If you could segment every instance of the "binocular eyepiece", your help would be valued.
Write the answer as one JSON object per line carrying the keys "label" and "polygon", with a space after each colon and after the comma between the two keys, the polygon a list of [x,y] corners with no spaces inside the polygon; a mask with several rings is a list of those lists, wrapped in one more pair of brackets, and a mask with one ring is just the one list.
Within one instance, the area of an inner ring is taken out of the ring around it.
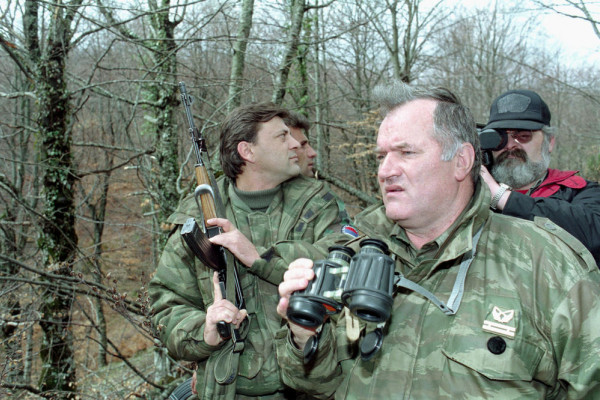
{"label": "binocular eyepiece", "polygon": [[342,246],[331,246],[329,250],[328,259],[315,261],[313,268],[315,274],[314,278],[303,291],[293,293],[290,297],[287,314],[290,320],[299,325],[311,328],[315,328],[323,324],[325,316],[337,313],[342,310],[341,297],[350,266],[351,260],[355,253],[352,249]]}
{"label": "binocular eyepiece", "polygon": [[368,322],[373,322],[377,323],[387,321],[390,315],[393,301],[394,271],[394,263],[389,254],[387,245],[382,241],[375,239],[365,239],[360,243],[361,249],[352,261],[345,288],[342,294],[342,301],[355,316]]}
{"label": "binocular eyepiece", "polygon": [[291,294],[287,313],[288,319],[299,325],[310,328],[315,328],[323,324],[326,315],[339,313],[345,304],[354,315],[368,322],[373,322],[377,323],[386,321],[390,317],[393,300],[392,296],[394,283],[394,263],[389,254],[388,246],[382,241],[375,239],[365,239],[360,243],[361,249],[356,256],[352,249],[342,246],[333,246],[329,248],[328,259],[316,261],[314,265],[315,278],[308,285],[306,289]]}

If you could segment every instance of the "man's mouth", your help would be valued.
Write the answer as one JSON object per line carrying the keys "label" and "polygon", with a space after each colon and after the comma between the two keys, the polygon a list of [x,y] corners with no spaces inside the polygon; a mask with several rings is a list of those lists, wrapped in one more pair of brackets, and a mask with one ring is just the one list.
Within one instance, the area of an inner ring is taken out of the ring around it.
{"label": "man's mouth", "polygon": [[386,195],[400,192],[402,192],[405,190],[399,185],[392,185],[388,186],[385,186],[384,189]]}
{"label": "man's mouth", "polygon": [[504,152],[499,155],[496,161],[498,164],[503,162],[508,159],[519,159],[526,163],[527,159],[527,153],[523,150],[519,149],[515,149],[513,150],[509,150]]}

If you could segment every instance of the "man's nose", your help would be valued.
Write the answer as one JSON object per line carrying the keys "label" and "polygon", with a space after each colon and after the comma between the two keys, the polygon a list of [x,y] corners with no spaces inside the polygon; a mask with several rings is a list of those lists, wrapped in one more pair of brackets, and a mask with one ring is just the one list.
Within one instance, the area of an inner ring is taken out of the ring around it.
{"label": "man's nose", "polygon": [[392,158],[388,153],[387,155],[383,157],[379,164],[378,171],[378,175],[379,179],[383,181],[390,177],[390,176],[394,175],[394,165],[393,160],[390,159]]}
{"label": "man's nose", "polygon": [[300,143],[290,135],[289,136],[289,148],[294,150],[300,148]]}

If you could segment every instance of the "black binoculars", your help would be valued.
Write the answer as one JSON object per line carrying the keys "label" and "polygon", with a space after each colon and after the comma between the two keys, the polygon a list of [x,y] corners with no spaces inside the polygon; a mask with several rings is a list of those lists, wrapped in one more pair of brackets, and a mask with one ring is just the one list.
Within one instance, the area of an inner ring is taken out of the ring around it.
{"label": "black binoculars", "polygon": [[333,246],[329,248],[328,259],[316,261],[313,266],[315,277],[304,290],[293,293],[290,297],[287,313],[288,319],[299,325],[310,328],[315,328],[323,324],[326,315],[332,315],[340,312],[344,305],[348,307],[351,313],[363,320],[376,323],[385,322],[390,317],[393,300],[392,296],[394,284],[394,263],[389,254],[388,246],[382,241],[375,239],[365,239],[360,244],[361,249],[356,255],[352,249],[342,246]]}

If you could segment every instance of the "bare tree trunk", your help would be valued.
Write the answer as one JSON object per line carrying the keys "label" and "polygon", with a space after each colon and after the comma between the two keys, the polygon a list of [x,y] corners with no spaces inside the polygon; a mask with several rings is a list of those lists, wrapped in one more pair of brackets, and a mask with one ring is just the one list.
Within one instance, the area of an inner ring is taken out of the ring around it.
{"label": "bare tree trunk", "polygon": [[289,92],[296,106],[296,111],[308,116],[310,112],[306,109],[309,104],[311,97],[309,90],[309,59],[310,49],[309,44],[312,40],[314,35],[313,31],[314,27],[314,18],[304,18],[302,33],[304,39],[298,44],[297,53],[296,73],[288,80],[292,80],[295,83],[290,87]]}
{"label": "bare tree trunk", "polygon": [[[110,172],[108,172],[99,176],[100,182],[100,193],[98,201],[94,204],[88,204],[94,226],[93,232],[94,242],[94,247],[93,264],[95,270],[93,276],[95,282],[102,284],[104,275],[102,269],[101,262],[103,251],[102,241],[105,222],[106,208],[108,196]],[[107,366],[107,350],[108,346],[107,337],[107,328],[105,316],[103,309],[103,303],[99,298],[94,298],[94,303],[97,329],[99,337],[98,354],[98,366]],[[108,164],[105,168],[106,171],[111,171],[113,160],[112,155],[108,155]]]}
{"label": "bare tree trunk", "polygon": [[[391,27],[374,19],[372,24],[386,47],[394,73],[394,78],[410,84],[413,79],[413,69],[416,62],[420,59],[424,44],[429,40],[434,30],[430,28],[446,18],[448,11],[442,12],[440,6],[443,1],[437,0],[427,12],[420,10],[421,0],[402,0],[402,6],[399,0],[385,0],[385,8],[391,17]],[[369,9],[371,14],[378,15],[376,2],[364,2],[365,6]]]}
{"label": "bare tree trunk", "polygon": [[241,94],[243,86],[243,77],[244,71],[246,50],[250,33],[252,26],[252,22],[254,7],[254,0],[244,0],[240,17],[238,31],[236,40],[234,44],[229,87],[229,92],[227,110],[229,112],[241,104]]}
{"label": "bare tree trunk", "polygon": [[314,80],[315,84],[314,91],[315,100],[316,138],[316,149],[317,155],[316,170],[322,172],[329,173],[329,168],[328,161],[330,158],[329,152],[330,148],[329,143],[329,125],[325,122],[330,120],[329,115],[329,105],[327,101],[328,93],[327,89],[328,85],[327,62],[325,43],[321,38],[324,36],[324,29],[321,23],[323,10],[317,0],[313,8],[315,13],[314,22],[314,51],[315,55],[314,66]]}
{"label": "bare tree trunk", "polygon": [[152,169],[150,182],[154,199],[158,207],[158,213],[154,215],[155,223],[158,233],[155,245],[157,254],[161,252],[166,240],[169,229],[165,225],[166,218],[175,210],[179,200],[176,184],[179,173],[178,150],[178,131],[175,117],[179,103],[178,86],[176,81],[177,73],[177,62],[176,57],[178,48],[174,39],[174,30],[181,20],[171,21],[169,13],[170,9],[170,0],[162,0],[159,6],[150,1],[151,9],[150,19],[153,29],[154,37],[149,41],[153,63],[151,84],[147,86],[148,98],[155,106],[149,108],[146,118],[150,123],[145,127],[154,139],[156,150],[155,154],[158,165]]}
{"label": "bare tree trunk", "polygon": [[[144,86],[145,119],[146,123],[142,131],[152,137],[155,148],[156,166],[152,162],[144,172],[144,176],[153,207],[152,217],[156,233],[153,243],[153,263],[158,263],[158,258],[166,241],[169,228],[166,223],[168,216],[173,213],[180,199],[176,183],[179,177],[179,164],[178,159],[179,143],[178,139],[179,135],[176,119],[179,97],[177,79],[177,53],[179,48],[175,40],[175,29],[183,20],[175,15],[171,21],[172,4],[170,0],[148,0],[149,13],[147,12],[151,28],[149,37],[141,37],[126,28],[124,22],[117,19],[111,8],[103,4],[102,0],[96,0],[107,22],[122,35],[125,39],[142,43],[149,53],[152,64],[145,77],[147,82]],[[177,6],[186,8],[187,2]]]}
{"label": "bare tree trunk", "polygon": [[315,146],[317,154],[316,163],[316,167],[317,171],[327,171],[324,169],[323,154],[323,124],[322,105],[323,105],[321,89],[321,67],[320,54],[321,54],[319,37],[320,33],[320,15],[319,0],[315,0],[314,19],[314,72],[314,80],[315,84],[314,88],[315,110],[315,115],[316,125],[315,129],[316,137],[316,146]]}
{"label": "bare tree trunk", "polygon": [[[38,92],[40,99],[40,125],[43,147],[42,161],[44,165],[44,198],[46,206],[43,224],[43,237],[39,245],[45,254],[45,263],[48,269],[62,275],[69,275],[74,261],[77,242],[77,236],[75,230],[75,211],[73,187],[75,180],[71,150],[71,137],[68,131],[69,116],[64,71],[66,54],[61,43],[50,43],[49,51],[53,53],[50,57],[42,62]],[[71,392],[75,390],[75,370],[72,346],[72,336],[69,328],[72,302],[72,293],[49,289],[43,293],[42,316],[41,325],[44,335],[41,353],[43,364],[40,387],[42,391],[53,390]]]}
{"label": "bare tree trunk", "polygon": [[[3,198],[3,208],[0,214],[0,252],[15,260],[25,258],[32,229],[24,209],[36,209],[40,195],[39,167],[37,163],[36,140],[32,132],[26,129],[18,130],[14,135],[2,135],[7,145],[6,149],[10,152],[7,158],[15,161],[5,175],[0,172],[0,189],[8,196]],[[23,292],[19,285],[4,280],[0,285],[0,340],[3,353],[10,362],[6,362],[3,381],[19,384],[29,384],[30,376],[27,371],[27,361],[22,355],[27,333],[31,331],[31,322],[22,323],[29,318],[27,302],[22,302]],[[15,127],[32,126],[32,98],[23,97],[15,104],[10,116],[11,120],[9,124]],[[21,69],[15,66],[14,71],[14,85],[23,92],[32,92],[34,88],[33,83]],[[13,262],[8,260],[0,260],[0,276],[18,276],[21,268]],[[24,32],[29,32],[27,26]],[[8,118],[3,122],[9,122]]]}
{"label": "bare tree trunk", "polygon": [[23,384],[29,385],[31,382],[31,378],[33,366],[34,350],[34,327],[33,323],[29,323],[26,329],[25,342],[25,350],[23,372]]}
{"label": "bare tree trunk", "polygon": [[391,29],[392,37],[391,43],[386,41],[393,68],[394,74],[394,78],[408,82],[403,76],[400,57],[399,44],[398,10],[397,9],[398,4],[398,0],[395,0],[391,2],[386,1],[387,6],[392,18],[392,25]]}
{"label": "bare tree trunk", "polygon": [[[5,202],[5,207],[0,218],[0,252],[16,259],[23,251],[26,242],[22,237],[24,229],[21,221],[20,203],[25,201],[23,197],[23,184],[27,179],[24,166],[29,161],[26,154],[30,144],[30,134],[24,133],[9,139],[13,159],[21,161],[12,168],[12,177],[0,177],[0,184],[5,191],[11,193],[10,200]],[[19,322],[24,315],[17,286],[10,282],[1,282],[0,287],[0,343],[7,361],[7,368],[2,374],[6,374],[3,378],[10,382],[23,383],[23,359],[19,356],[22,345],[22,334],[19,327]],[[23,125],[29,116],[29,99],[26,99],[14,107],[13,118],[13,126]],[[19,273],[19,267],[8,260],[0,260],[0,274],[7,276],[13,276]],[[18,78],[20,71],[15,71]]]}
{"label": "bare tree trunk", "polygon": [[284,53],[284,57],[280,65],[272,98],[272,102],[276,104],[282,104],[284,98],[286,93],[286,89],[289,73],[293,63],[293,59],[297,56],[299,42],[303,18],[306,8],[305,0],[292,0],[291,5],[291,25],[286,46]]}
{"label": "bare tree trunk", "polygon": [[[42,143],[41,161],[44,168],[43,175],[44,210],[42,224],[42,236],[39,241],[39,246],[43,253],[46,268],[56,274],[69,276],[75,259],[78,239],[75,230],[74,186],[76,178],[71,149],[72,141],[70,122],[71,113],[66,82],[65,66],[72,36],[71,25],[82,0],[75,0],[66,5],[59,4],[49,5],[51,17],[48,31],[37,71],[37,86],[36,91],[39,101],[39,114],[38,121],[40,138]],[[59,290],[48,286],[43,292],[40,310],[41,316],[40,324],[43,336],[40,352],[42,360],[42,369],[40,377],[40,390],[57,392],[57,397],[73,398],[76,390],[76,379],[72,335],[70,327],[71,309],[74,294],[69,290]],[[37,17],[38,1],[26,0],[26,11],[30,13],[23,19],[28,23],[32,23]],[[31,36],[28,42],[37,42]],[[30,36],[38,32],[29,31]]]}
{"label": "bare tree trunk", "polygon": [[[22,344],[18,321],[22,315],[22,311],[18,296],[13,291],[15,285],[5,281],[0,287],[0,291],[5,298],[2,302],[3,310],[0,322],[0,338],[4,355],[5,368],[2,372],[2,380],[14,383],[23,383],[23,361],[20,354]],[[10,263],[6,261],[0,261],[0,273],[9,276],[16,274],[18,269]],[[0,251],[4,251],[1,245]]]}

